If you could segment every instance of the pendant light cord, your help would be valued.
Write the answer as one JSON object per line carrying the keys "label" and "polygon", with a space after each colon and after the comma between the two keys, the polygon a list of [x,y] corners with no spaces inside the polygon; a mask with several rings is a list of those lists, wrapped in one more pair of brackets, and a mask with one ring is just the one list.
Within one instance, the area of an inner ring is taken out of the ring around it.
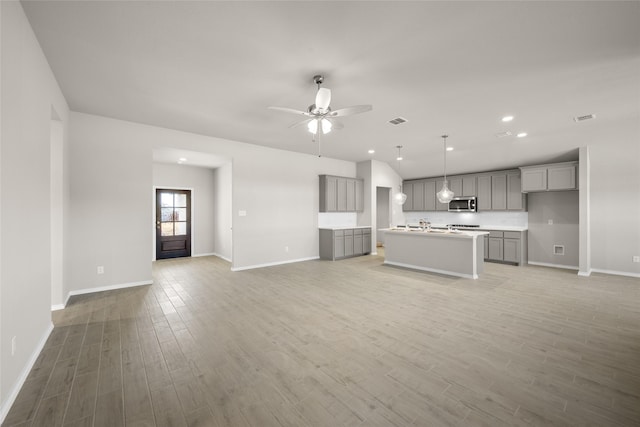
{"label": "pendant light cord", "polygon": [[444,153],[444,180],[446,183],[446,138],[449,136],[447,135],[443,135]]}

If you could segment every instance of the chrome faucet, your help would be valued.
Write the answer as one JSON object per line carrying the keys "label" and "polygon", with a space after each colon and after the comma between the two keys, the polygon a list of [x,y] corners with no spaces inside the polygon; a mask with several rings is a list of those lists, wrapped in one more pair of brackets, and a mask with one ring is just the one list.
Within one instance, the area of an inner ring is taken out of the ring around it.
{"label": "chrome faucet", "polygon": [[420,219],[419,221],[419,225],[422,231],[426,230],[424,229],[430,230],[431,226],[431,223],[425,219]]}

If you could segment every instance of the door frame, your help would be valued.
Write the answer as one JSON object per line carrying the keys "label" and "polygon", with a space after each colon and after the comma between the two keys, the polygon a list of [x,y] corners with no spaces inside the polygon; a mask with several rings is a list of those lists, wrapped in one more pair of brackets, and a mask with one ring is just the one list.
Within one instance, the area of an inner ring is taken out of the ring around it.
{"label": "door frame", "polygon": [[194,208],[194,187],[180,187],[170,186],[154,185],[152,189],[152,219],[151,223],[152,231],[152,262],[156,261],[156,219],[157,219],[156,215],[157,199],[156,194],[158,189],[177,190],[190,191],[191,204],[190,209],[191,237],[190,241],[191,247],[191,257],[194,257],[194,231],[195,227]]}

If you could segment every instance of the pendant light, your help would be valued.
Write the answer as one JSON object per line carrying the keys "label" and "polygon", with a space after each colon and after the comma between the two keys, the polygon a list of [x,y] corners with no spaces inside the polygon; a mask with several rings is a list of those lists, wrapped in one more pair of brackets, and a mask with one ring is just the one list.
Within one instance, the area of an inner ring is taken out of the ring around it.
{"label": "pendant light", "polygon": [[[407,196],[404,192],[403,194],[402,184],[400,184],[399,188],[399,192],[394,195],[394,202],[397,204],[402,205],[406,202]],[[402,146],[400,144],[398,147],[397,145],[398,151],[397,161],[398,163],[398,174],[400,174],[400,163],[403,158],[402,159],[401,150]]]}
{"label": "pendant light", "polygon": [[437,192],[437,197],[440,203],[449,203],[453,199],[454,195],[453,191],[448,188],[448,182],[446,176],[446,150],[447,152],[446,141],[448,135],[442,135],[444,146],[444,178],[443,185],[441,190]]}

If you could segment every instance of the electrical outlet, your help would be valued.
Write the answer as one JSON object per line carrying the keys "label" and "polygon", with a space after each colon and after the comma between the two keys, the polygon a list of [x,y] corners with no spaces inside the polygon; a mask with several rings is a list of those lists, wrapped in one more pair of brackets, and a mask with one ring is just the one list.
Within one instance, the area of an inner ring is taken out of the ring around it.
{"label": "electrical outlet", "polygon": [[640,263],[640,256],[633,256],[632,261],[635,263]]}
{"label": "electrical outlet", "polygon": [[104,266],[97,266],[97,274],[100,275],[104,274]]}
{"label": "electrical outlet", "polygon": [[16,341],[17,337],[15,336],[14,336],[11,341],[11,355],[14,356],[16,351]]}

